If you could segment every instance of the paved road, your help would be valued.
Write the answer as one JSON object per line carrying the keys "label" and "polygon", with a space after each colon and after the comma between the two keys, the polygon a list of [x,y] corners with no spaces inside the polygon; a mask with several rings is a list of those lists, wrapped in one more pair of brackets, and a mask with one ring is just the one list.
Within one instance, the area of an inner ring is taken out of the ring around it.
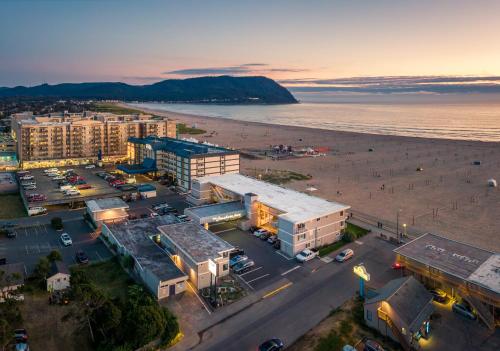
{"label": "paved road", "polygon": [[393,246],[376,238],[370,234],[361,240],[359,244],[353,243],[348,246],[355,250],[355,257],[351,260],[342,264],[332,263],[319,266],[314,270],[298,269],[289,273],[285,278],[291,285],[271,297],[264,298],[232,317],[203,331],[201,342],[193,350],[236,350],[240,351],[253,350],[263,341],[272,337],[282,338],[288,346],[328,315],[332,309],[336,308],[355,294],[358,288],[358,279],[353,275],[352,270],[353,265],[363,262],[371,274],[372,280],[370,285],[380,287],[389,280],[398,277],[400,273],[392,270],[390,266],[394,259]]}

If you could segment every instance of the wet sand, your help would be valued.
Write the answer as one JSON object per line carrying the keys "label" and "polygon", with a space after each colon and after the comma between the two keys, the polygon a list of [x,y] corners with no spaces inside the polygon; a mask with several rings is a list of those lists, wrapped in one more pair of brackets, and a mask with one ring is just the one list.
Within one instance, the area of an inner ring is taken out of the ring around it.
{"label": "wet sand", "polygon": [[[354,211],[389,221],[396,222],[399,209],[399,223],[420,231],[428,231],[494,251],[500,252],[500,188],[489,188],[486,183],[491,177],[500,182],[500,143],[376,135],[266,124],[154,111],[142,109],[147,112],[171,117],[183,123],[206,130],[206,134],[192,136],[199,140],[239,149],[243,151],[265,149],[278,144],[291,145],[295,149],[303,147],[326,147],[330,150],[325,157],[296,158],[276,161],[268,158],[257,160],[241,157],[241,172],[254,176],[267,169],[278,170],[289,170],[313,176],[311,180],[286,183],[287,187],[302,191],[311,186],[318,189],[314,195],[351,205]],[[472,165],[475,160],[481,161],[481,165]],[[421,166],[424,171],[416,171]]]}

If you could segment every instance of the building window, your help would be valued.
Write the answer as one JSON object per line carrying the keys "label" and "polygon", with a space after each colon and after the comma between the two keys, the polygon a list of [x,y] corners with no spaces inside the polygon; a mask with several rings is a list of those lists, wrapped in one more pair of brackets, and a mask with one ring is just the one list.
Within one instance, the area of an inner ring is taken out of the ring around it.
{"label": "building window", "polygon": [[305,247],[308,248],[312,245],[310,243],[306,243]]}
{"label": "building window", "polygon": [[344,221],[341,221],[340,224],[341,227],[345,226],[344,225]]}
{"label": "building window", "polygon": [[344,211],[341,211],[340,214],[341,218],[344,214]]}
{"label": "building window", "polygon": [[223,271],[227,271],[228,269],[228,264],[224,264],[223,267]]}
{"label": "building window", "polygon": [[224,252],[223,254],[223,258],[227,258],[228,256],[228,252]]}
{"label": "building window", "polygon": [[305,228],[305,223],[301,223],[297,225],[298,230],[299,229],[301,229]]}
{"label": "building window", "polygon": [[372,311],[368,310],[366,312],[366,318],[368,321],[372,321]]}
{"label": "building window", "polygon": [[315,220],[320,221],[321,218],[318,218]]}

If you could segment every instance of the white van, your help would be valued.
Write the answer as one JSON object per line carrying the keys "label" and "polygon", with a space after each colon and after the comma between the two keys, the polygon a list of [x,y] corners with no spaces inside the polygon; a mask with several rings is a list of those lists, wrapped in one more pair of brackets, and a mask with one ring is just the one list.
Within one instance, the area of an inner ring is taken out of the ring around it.
{"label": "white van", "polygon": [[47,213],[47,209],[43,207],[32,207],[28,208],[28,212],[27,210],[29,216],[39,215]]}
{"label": "white van", "polygon": [[67,192],[65,191],[69,190],[73,189],[73,186],[71,185],[62,185],[64,186],[60,186],[60,191],[63,192]]}

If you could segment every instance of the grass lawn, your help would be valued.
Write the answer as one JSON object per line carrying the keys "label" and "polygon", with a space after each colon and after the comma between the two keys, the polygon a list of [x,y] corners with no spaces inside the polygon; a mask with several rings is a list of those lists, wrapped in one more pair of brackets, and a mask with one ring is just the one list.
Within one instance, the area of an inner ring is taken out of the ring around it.
{"label": "grass lawn", "polygon": [[184,123],[178,123],[177,126],[177,130],[179,134],[189,134],[191,135],[204,134],[207,132],[206,131],[202,129],[189,127]]}
{"label": "grass lawn", "polygon": [[[336,242],[329,245],[324,246],[319,249],[319,256],[323,256],[327,255],[332,252],[337,250],[351,241],[345,239],[346,237],[345,235],[342,240]],[[346,223],[346,225],[344,236],[346,233],[352,233],[351,237],[355,240],[367,234],[369,230],[360,227],[356,225],[350,223]]]}
{"label": "grass lawn", "polygon": [[253,168],[255,169],[248,169],[250,174],[257,178],[257,177],[264,181],[275,184],[281,185],[289,182],[294,181],[308,180],[312,178],[310,175],[305,175],[297,172],[286,170],[276,170],[268,169],[266,170]]}
{"label": "grass lawn", "polygon": [[119,106],[112,103],[99,102],[95,104],[94,110],[97,112],[107,112],[117,114],[137,114],[144,113],[139,110],[130,108],[122,107]]}
{"label": "grass lawn", "polygon": [[109,260],[83,266],[72,267],[73,270],[81,270],[85,271],[90,279],[101,289],[107,293],[113,298],[118,298],[124,301],[128,291],[128,287],[134,284],[134,282],[120,265],[116,257]]}
{"label": "grass lawn", "polygon": [[0,219],[18,218],[27,216],[24,206],[20,197],[18,194],[11,194],[7,195],[0,195]]}

